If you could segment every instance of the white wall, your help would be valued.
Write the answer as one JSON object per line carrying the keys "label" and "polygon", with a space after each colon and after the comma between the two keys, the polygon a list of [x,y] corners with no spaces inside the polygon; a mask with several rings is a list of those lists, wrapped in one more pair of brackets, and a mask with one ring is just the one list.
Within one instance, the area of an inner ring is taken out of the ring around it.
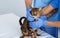
{"label": "white wall", "polygon": [[25,4],[24,0],[0,0],[0,15],[3,14],[10,13],[14,13],[19,16],[25,16]]}

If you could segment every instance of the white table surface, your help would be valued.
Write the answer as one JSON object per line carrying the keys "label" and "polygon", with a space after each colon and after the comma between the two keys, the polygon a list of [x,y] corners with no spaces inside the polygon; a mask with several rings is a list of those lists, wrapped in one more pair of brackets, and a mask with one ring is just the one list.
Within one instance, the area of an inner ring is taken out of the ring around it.
{"label": "white table surface", "polygon": [[[0,38],[18,38],[22,35],[21,32],[19,22],[20,17],[19,17],[12,13],[8,14],[0,15]],[[41,30],[40,30],[39,34],[40,32],[41,36],[37,36],[37,38],[54,38],[54,37],[45,32]],[[29,38],[31,37],[27,37],[25,38]]]}

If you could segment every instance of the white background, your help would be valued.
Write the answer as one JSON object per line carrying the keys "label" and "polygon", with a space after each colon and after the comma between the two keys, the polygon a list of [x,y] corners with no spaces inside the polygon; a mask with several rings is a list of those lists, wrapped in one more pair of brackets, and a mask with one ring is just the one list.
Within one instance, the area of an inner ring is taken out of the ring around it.
{"label": "white background", "polygon": [[24,17],[25,13],[25,4],[24,0],[0,0],[0,16],[2,14],[11,13],[15,13],[16,15],[21,16],[23,15]]}
{"label": "white background", "polygon": [[[20,17],[22,17],[22,16],[26,16],[26,8],[25,8],[25,3],[24,0],[0,0],[0,38],[19,38],[20,35],[21,35],[21,31],[20,31],[19,19],[20,19]],[[15,13],[13,14],[13,13]],[[15,15],[14,15],[15,14]],[[16,16],[17,15],[17,16]],[[19,16],[19,17],[18,17]]]}

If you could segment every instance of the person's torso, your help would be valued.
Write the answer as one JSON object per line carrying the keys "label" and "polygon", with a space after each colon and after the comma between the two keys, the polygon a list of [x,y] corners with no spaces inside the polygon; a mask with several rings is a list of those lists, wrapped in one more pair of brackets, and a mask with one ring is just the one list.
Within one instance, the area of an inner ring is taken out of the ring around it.
{"label": "person's torso", "polygon": [[60,0],[58,0],[58,13],[57,11],[58,15],[58,19],[60,22]]}
{"label": "person's torso", "polygon": [[42,8],[48,5],[52,0],[45,0],[47,1],[43,0],[34,0],[34,8]]}
{"label": "person's torso", "polygon": [[60,0],[59,1],[59,8],[58,12],[60,13]]}

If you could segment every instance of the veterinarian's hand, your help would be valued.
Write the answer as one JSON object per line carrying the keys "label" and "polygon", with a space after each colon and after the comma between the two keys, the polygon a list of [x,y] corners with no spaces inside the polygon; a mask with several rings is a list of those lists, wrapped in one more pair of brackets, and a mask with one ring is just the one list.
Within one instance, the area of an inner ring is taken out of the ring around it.
{"label": "veterinarian's hand", "polygon": [[46,22],[47,18],[44,14],[44,16],[41,16],[38,20],[37,18],[38,22],[37,20],[36,24],[41,26],[46,25]]}
{"label": "veterinarian's hand", "polygon": [[43,20],[47,20],[47,18],[44,14],[44,16],[39,17],[41,18],[33,17],[37,20],[42,19]]}
{"label": "veterinarian's hand", "polygon": [[44,25],[46,25],[46,20],[39,19],[38,21],[34,22],[30,22],[30,26],[33,28],[39,28]]}
{"label": "veterinarian's hand", "polygon": [[27,7],[26,9],[27,13],[26,14],[27,18],[29,21],[33,21],[34,19],[30,13],[31,9],[32,8]]}
{"label": "veterinarian's hand", "polygon": [[44,16],[41,16],[40,19],[45,20],[47,20],[47,18],[44,14]]}

